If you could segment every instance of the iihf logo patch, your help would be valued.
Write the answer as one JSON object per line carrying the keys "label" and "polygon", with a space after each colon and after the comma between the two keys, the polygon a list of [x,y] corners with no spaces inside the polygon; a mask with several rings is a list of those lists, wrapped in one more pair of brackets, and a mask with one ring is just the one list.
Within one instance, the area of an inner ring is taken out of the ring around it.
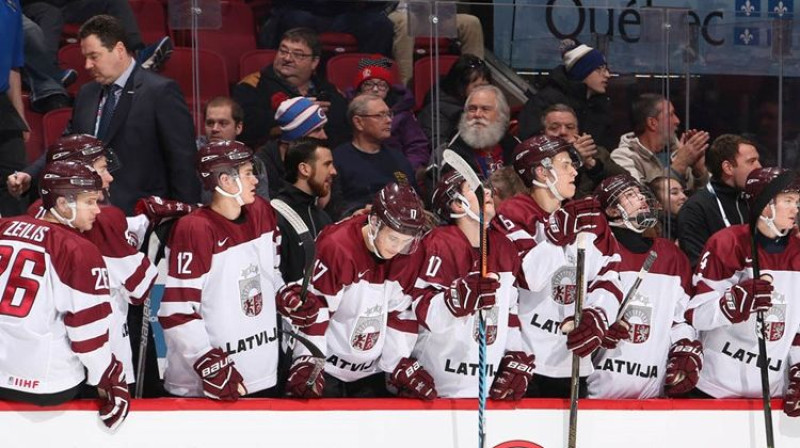
{"label": "iihf logo patch", "polygon": [[350,338],[350,344],[355,350],[362,351],[368,351],[375,347],[381,335],[381,331],[384,325],[385,318],[382,307],[380,304],[368,309],[363,315],[359,316],[357,320]]}
{"label": "iihf logo patch", "polygon": [[248,317],[254,317],[259,315],[263,308],[263,301],[259,270],[258,265],[250,265],[241,272],[239,280],[239,287],[241,307],[243,313]]}
{"label": "iihf logo patch", "polygon": [[576,298],[577,289],[575,283],[575,277],[576,271],[575,266],[562,266],[556,271],[551,279],[551,296],[554,301],[559,304],[564,305],[572,304]]}

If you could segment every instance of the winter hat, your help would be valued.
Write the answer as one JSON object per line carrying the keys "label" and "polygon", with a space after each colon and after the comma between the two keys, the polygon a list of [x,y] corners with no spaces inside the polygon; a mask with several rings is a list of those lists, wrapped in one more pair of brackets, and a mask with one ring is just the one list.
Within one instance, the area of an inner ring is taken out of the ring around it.
{"label": "winter hat", "polygon": [[324,112],[317,104],[305,97],[295,97],[283,101],[276,110],[275,119],[282,132],[281,136],[281,140],[287,142],[294,141],[307,135],[317,128],[327,123],[327,118]]}
{"label": "winter hat", "polygon": [[359,89],[362,83],[370,79],[379,79],[384,81],[391,86],[392,82],[392,75],[390,69],[392,62],[388,59],[384,57],[380,57],[376,58],[365,58],[360,60],[358,64],[359,71],[357,72],[354,84],[355,88]]}
{"label": "winter hat", "polygon": [[561,51],[563,60],[569,80],[582,81],[598,68],[607,64],[605,58],[601,52],[584,44],[580,44],[570,39],[566,39],[561,42]]}

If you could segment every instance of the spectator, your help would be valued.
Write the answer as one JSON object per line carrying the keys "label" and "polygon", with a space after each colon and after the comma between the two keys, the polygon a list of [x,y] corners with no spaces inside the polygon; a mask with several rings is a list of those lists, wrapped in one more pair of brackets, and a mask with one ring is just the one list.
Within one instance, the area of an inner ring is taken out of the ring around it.
{"label": "spectator", "polygon": [[609,151],[605,147],[596,145],[592,135],[584,133],[580,134],[578,124],[577,115],[573,109],[565,104],[557,103],[545,109],[542,118],[542,124],[546,135],[550,137],[560,137],[573,145],[580,155],[582,160],[582,164],[578,171],[576,198],[591,195],[597,185],[605,178],[620,174],[624,174],[628,172],[611,160]]}
{"label": "spectator", "polygon": [[348,94],[350,98],[359,94],[371,94],[382,98],[394,113],[390,138],[385,142],[386,146],[401,151],[409,161],[415,171],[426,166],[430,157],[430,145],[413,112],[414,100],[413,93],[400,84],[392,84],[392,77],[389,69],[392,62],[382,57],[382,59],[362,59],[359,63],[359,70],[354,81],[355,91]]}
{"label": "spectator", "polygon": [[[412,79],[413,73],[414,51],[415,37],[410,34],[410,26],[408,8],[408,2],[399,2],[396,8],[387,15],[394,25],[392,54],[398,66],[402,83],[407,86]],[[484,59],[484,35],[479,17],[468,14],[456,14],[456,31],[460,49],[463,54],[471,54],[481,59]]]}
{"label": "spectator", "polygon": [[651,181],[649,185],[661,205],[659,212],[659,228],[657,233],[661,236],[677,243],[677,237],[678,213],[687,200],[683,185],[675,177],[659,176]]}
{"label": "spectator", "polygon": [[256,158],[265,166],[270,190],[276,194],[292,183],[285,180],[286,174],[284,161],[290,143],[303,137],[310,137],[322,140],[328,139],[324,127],[327,122],[327,117],[318,104],[305,97],[295,97],[284,101],[276,109],[275,120],[281,132],[279,138],[268,142],[256,152]]}
{"label": "spectator", "polygon": [[414,171],[406,158],[399,152],[385,146],[385,142],[391,135],[391,125],[393,113],[380,97],[367,94],[362,94],[354,98],[349,105],[347,116],[352,126],[353,138],[351,142],[345,143],[334,149],[334,162],[338,171],[337,183],[342,196],[342,210],[336,210],[335,215],[346,214],[359,209],[370,203],[377,192],[390,182],[415,185]]}
{"label": "spectator", "polygon": [[511,165],[508,165],[496,170],[490,175],[489,179],[493,194],[494,203],[496,208],[504,201],[518,194],[523,193],[527,194],[529,192],[522,181],[516,173]]}
{"label": "spectator", "polygon": [[706,154],[705,164],[712,177],[704,189],[699,190],[688,199],[678,215],[678,240],[681,248],[687,255],[693,267],[697,264],[703,247],[711,236],[719,230],[734,225],[747,223],[749,210],[748,203],[743,196],[748,175],[754,170],[761,167],[757,150],[753,142],[737,135],[725,134],[716,138]]}
{"label": "spectator", "polygon": [[313,75],[320,62],[321,47],[316,32],[307,28],[296,28],[287,31],[282,37],[274,63],[264,68],[258,73],[248,75],[233,88],[233,97],[243,108],[245,113],[244,128],[240,139],[251,147],[258,147],[267,141],[276,124],[274,120],[276,109],[284,100],[299,96],[304,96],[317,103],[330,118],[325,127],[325,131],[333,143],[345,142],[350,136],[345,118],[347,105],[345,100],[335,87],[319,76]]}
{"label": "spectator", "polygon": [[464,112],[458,125],[458,132],[446,147],[458,153],[483,179],[488,179],[491,173],[503,166],[506,162],[510,162],[512,153],[519,140],[508,133],[510,110],[504,95],[497,87],[489,85],[476,87],[468,97],[463,108]]}
{"label": "spectator", "polygon": [[205,118],[204,125],[205,135],[206,141],[223,140],[232,141],[237,140],[242,131],[243,127],[244,113],[240,105],[230,98],[222,96],[219,96],[212,99],[207,103],[204,114]]}
{"label": "spectator", "polygon": [[[708,147],[709,135],[706,131],[688,130],[678,139],[675,133],[680,121],[671,102],[660,94],[642,94],[634,102],[632,108],[633,131],[625,134],[620,138],[619,147],[612,152],[611,159],[625,169],[637,180],[643,183],[649,182],[656,177],[666,174],[665,165],[685,185],[692,191],[701,187],[707,182],[708,174],[704,162],[705,151]],[[670,160],[665,160],[666,150],[669,145],[672,154]]]}
{"label": "spectator", "polygon": [[597,144],[606,148],[616,148],[617,142],[611,132],[611,101],[607,94],[607,90],[610,73],[605,57],[601,52],[586,45],[568,39],[561,42],[563,63],[552,70],[544,85],[533,97],[528,100],[519,116],[519,137],[524,139],[543,131],[542,115],[549,106],[559,103],[569,105],[574,111],[582,129],[594,138]]}
{"label": "spectator", "polygon": [[[20,11],[20,6],[18,0],[12,0],[0,5],[0,27],[3,31],[3,37],[0,41],[0,156],[0,175],[4,178],[15,177],[16,170],[22,169],[25,163],[25,141],[29,138],[28,127],[24,114],[20,70],[24,64],[22,21]],[[22,212],[22,206],[18,200],[11,195],[11,190],[3,189],[0,193],[0,216],[13,216]]]}
{"label": "spectator", "polygon": [[430,90],[425,99],[423,108],[419,112],[418,119],[432,147],[436,148],[448,142],[457,129],[458,124],[463,111],[464,103],[474,88],[492,83],[492,76],[488,67],[481,58],[470,54],[462,54],[452,67],[448,74],[442,77],[439,87],[438,110],[436,106],[435,89]]}

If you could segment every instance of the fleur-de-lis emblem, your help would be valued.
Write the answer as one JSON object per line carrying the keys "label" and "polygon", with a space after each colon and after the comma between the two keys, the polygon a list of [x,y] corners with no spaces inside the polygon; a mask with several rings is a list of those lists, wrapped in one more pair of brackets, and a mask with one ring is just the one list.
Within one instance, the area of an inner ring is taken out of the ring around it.
{"label": "fleur-de-lis emblem", "polygon": [[754,12],[755,8],[755,7],[751,2],[750,0],[747,0],[740,8],[745,15],[749,16]]}
{"label": "fleur-de-lis emblem", "polygon": [[751,41],[753,41],[754,37],[751,33],[748,27],[739,36],[740,40],[746,45],[749,45]]}
{"label": "fleur-de-lis emblem", "polygon": [[779,17],[782,17],[787,11],[788,13],[788,8],[786,7],[782,1],[779,1],[777,5],[773,8],[773,12],[777,13]]}

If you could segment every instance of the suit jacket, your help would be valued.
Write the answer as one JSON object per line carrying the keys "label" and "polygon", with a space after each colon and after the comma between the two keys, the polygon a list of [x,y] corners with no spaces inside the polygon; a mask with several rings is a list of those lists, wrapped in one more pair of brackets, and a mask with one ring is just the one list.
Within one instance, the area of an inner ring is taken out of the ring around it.
{"label": "suit jacket", "polygon": [[[197,203],[200,199],[200,185],[195,168],[195,156],[196,152],[193,121],[177,82],[142,69],[137,65],[133,70],[121,94],[106,136],[103,142],[112,149],[121,162],[121,169],[113,172],[114,180],[110,188],[110,202],[124,210],[128,215],[132,214],[135,203],[140,198],[152,195],[157,195],[190,203]],[[97,109],[102,96],[102,86],[94,81],[84,85],[79,91],[74,104],[71,123],[71,132],[94,135]]]}

